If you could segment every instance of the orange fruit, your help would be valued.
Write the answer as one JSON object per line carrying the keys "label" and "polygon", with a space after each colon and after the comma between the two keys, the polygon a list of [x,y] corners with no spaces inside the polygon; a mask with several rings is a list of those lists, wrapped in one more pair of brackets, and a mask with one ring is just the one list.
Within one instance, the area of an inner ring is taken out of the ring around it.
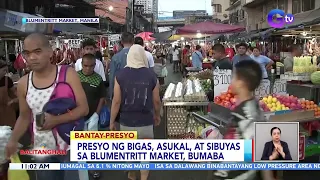
{"label": "orange fruit", "polygon": [[314,105],[314,102],[312,101],[309,102],[311,103],[309,104]]}
{"label": "orange fruit", "polygon": [[315,108],[319,107],[315,104],[312,106]]}
{"label": "orange fruit", "polygon": [[310,109],[310,105],[306,105],[306,109]]}

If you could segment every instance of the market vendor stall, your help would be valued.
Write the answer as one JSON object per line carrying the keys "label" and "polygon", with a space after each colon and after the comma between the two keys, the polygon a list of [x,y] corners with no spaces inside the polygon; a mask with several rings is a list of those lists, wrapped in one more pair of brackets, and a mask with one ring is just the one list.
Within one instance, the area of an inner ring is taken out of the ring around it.
{"label": "market vendor stall", "polygon": [[188,80],[183,81],[176,84],[169,84],[168,88],[167,88],[163,98],[165,125],[166,125],[165,132],[165,136],[168,138],[175,138],[173,139],[182,138],[195,138],[196,134],[195,130],[201,125],[193,120],[192,112],[198,112],[204,114],[207,112],[207,107],[209,103],[207,97],[200,84],[199,80]]}
{"label": "market vendor stall", "polygon": [[[304,149],[302,148],[300,154],[304,154],[307,156],[319,156],[320,152],[319,144],[320,134],[320,107],[317,100],[320,95],[317,95],[319,86],[317,83],[317,72],[312,64],[308,64],[308,68],[303,66],[301,67],[305,72],[301,74],[299,73],[293,73],[291,78],[297,78],[301,80],[302,75],[309,80],[307,84],[301,84],[291,82],[289,78],[286,79],[288,73],[284,73],[278,69],[283,66],[281,63],[277,63],[277,74],[274,69],[268,80],[264,79],[256,90],[255,95],[260,101],[259,103],[264,113],[267,120],[271,122],[300,122],[300,134],[306,138]],[[211,79],[212,81],[214,93],[214,103],[210,104],[209,112],[204,117],[208,118],[220,126],[227,124],[230,117],[230,112],[236,106],[237,102],[236,96],[232,92],[230,88],[231,78],[231,70],[221,70],[215,69],[214,71],[210,70],[203,71],[196,73],[189,73],[189,78],[207,79]],[[292,86],[309,88],[313,90],[309,93],[311,97],[305,97],[306,91],[292,91]],[[310,83],[312,77],[315,84]],[[206,89],[206,85],[202,84],[203,89]],[[309,62],[310,58],[309,59],[302,62]],[[296,94],[300,94],[300,96],[296,96]],[[303,155],[300,159],[304,159]]]}

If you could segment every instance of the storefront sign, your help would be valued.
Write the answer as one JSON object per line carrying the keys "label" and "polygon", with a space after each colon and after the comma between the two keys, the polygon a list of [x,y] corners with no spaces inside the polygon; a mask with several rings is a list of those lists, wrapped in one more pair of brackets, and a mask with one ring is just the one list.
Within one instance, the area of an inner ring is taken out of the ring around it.
{"label": "storefront sign", "polygon": [[276,94],[285,95],[287,94],[286,88],[287,86],[287,81],[285,80],[277,79],[274,83],[272,93]]}
{"label": "storefront sign", "polygon": [[[34,32],[47,33],[51,28],[51,32],[48,33],[51,33],[52,31],[52,25],[44,24],[46,23],[40,24],[42,23],[34,24],[36,23],[24,24],[22,22],[22,18],[30,18],[39,17],[25,13],[18,12],[7,10],[5,13],[5,17],[4,26],[21,32],[25,32],[29,33]],[[2,14],[1,12],[0,15]]]}
{"label": "storefront sign", "polygon": [[68,46],[71,48],[80,48],[81,46],[81,44],[82,40],[80,39],[69,39],[68,42]]}
{"label": "storefront sign", "polygon": [[263,79],[261,82],[260,86],[255,90],[255,96],[259,98],[261,97],[268,96],[266,95],[270,94],[270,81],[266,79]]}
{"label": "storefront sign", "polygon": [[114,35],[109,35],[108,38],[108,44],[109,48],[111,48],[115,45],[117,45],[117,44],[121,39],[121,34],[112,34]]}
{"label": "storefront sign", "polygon": [[305,135],[300,134],[299,137],[299,160],[303,160],[305,157],[305,144],[306,146],[305,139],[306,141]]}
{"label": "storefront sign", "polygon": [[225,70],[215,69],[213,73],[214,93],[214,98],[222,93],[227,91],[230,84],[231,84],[232,72],[231,70]]}

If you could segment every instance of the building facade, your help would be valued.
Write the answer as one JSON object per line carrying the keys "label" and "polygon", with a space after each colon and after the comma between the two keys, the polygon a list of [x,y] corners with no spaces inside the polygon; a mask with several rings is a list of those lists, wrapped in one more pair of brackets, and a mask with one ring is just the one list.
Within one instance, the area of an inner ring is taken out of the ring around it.
{"label": "building facade", "polygon": [[185,24],[191,24],[198,23],[206,21],[213,21],[213,20],[212,16],[208,15],[206,16],[189,16],[185,18]]}
{"label": "building facade", "polygon": [[177,19],[182,18],[184,18],[192,16],[206,16],[209,14],[205,11],[207,10],[194,10],[196,11],[190,10],[181,10],[177,11],[173,11],[173,18]]}
{"label": "building facade", "polygon": [[154,16],[154,19],[158,19],[158,0],[151,0],[153,1],[152,8],[152,12]]}
{"label": "building facade", "polygon": [[284,11],[285,13],[289,13],[293,14],[297,16],[307,16],[308,12],[316,9],[320,8],[320,1],[318,0],[246,0],[244,4],[242,4],[242,6],[245,11],[247,15],[247,27],[248,31],[257,30],[268,28],[270,28],[270,27],[267,21],[267,16],[269,12],[273,9],[280,9]]}
{"label": "building facade", "polygon": [[153,0],[135,0],[135,5],[143,5],[144,9],[144,13],[147,13],[148,14],[153,12]]}
{"label": "building facade", "polygon": [[229,12],[228,14],[229,18],[229,24],[238,25],[242,26],[247,27],[247,15],[244,9],[243,5],[246,4],[246,0],[230,0],[229,5],[229,7],[225,10]]}
{"label": "building facade", "polygon": [[230,3],[230,0],[211,0],[212,12],[212,17],[215,21],[220,22],[222,22],[228,19],[229,17],[229,13],[225,10],[229,7]]}

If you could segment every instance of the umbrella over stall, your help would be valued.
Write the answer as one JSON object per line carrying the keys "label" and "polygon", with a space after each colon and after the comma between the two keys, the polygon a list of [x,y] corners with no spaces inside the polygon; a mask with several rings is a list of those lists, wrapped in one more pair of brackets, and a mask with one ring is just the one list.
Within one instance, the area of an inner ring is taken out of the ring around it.
{"label": "umbrella over stall", "polygon": [[156,39],[150,36],[154,34],[151,32],[142,32],[138,34],[137,33],[136,37],[140,37],[145,41],[152,41]]}
{"label": "umbrella over stall", "polygon": [[171,36],[175,34],[175,31],[169,30],[171,31],[168,31],[157,33],[152,34],[151,37],[155,38],[157,41],[164,41],[168,40]]}
{"label": "umbrella over stall", "polygon": [[208,34],[214,34],[229,33],[233,33],[240,32],[245,30],[245,27],[233,25],[225,24],[215,23],[208,21],[204,21],[206,22],[201,22],[199,23],[186,25],[183,27],[177,29],[177,34],[193,34],[197,33]]}
{"label": "umbrella over stall", "polygon": [[[173,41],[187,39],[201,38],[196,35],[198,34],[181,34],[177,35],[176,32],[176,30],[170,30],[172,31],[168,31],[152,34],[151,37],[153,37],[158,41]],[[206,35],[209,36],[211,35]],[[205,37],[204,35],[203,37]]]}

